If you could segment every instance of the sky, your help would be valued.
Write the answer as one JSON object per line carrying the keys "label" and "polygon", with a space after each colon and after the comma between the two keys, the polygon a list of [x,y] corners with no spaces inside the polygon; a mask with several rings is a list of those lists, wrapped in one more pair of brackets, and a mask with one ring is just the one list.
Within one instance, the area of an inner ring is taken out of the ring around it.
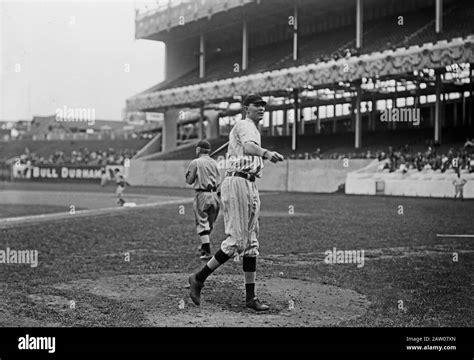
{"label": "sky", "polygon": [[126,99],[164,80],[164,44],[156,41],[135,39],[135,8],[143,9],[144,3],[136,0],[67,0],[53,1],[31,0],[0,0],[0,120],[31,120],[33,116],[54,115],[58,109],[87,109],[95,111],[95,118],[99,120],[121,120]]}

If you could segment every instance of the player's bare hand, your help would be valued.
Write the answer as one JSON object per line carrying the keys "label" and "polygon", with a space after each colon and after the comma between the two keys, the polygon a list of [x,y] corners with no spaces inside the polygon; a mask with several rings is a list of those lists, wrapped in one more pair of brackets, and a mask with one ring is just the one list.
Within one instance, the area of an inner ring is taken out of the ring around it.
{"label": "player's bare hand", "polygon": [[283,161],[284,159],[283,155],[282,155],[277,152],[268,151],[266,154],[266,159],[268,159],[272,162],[275,163],[279,161]]}

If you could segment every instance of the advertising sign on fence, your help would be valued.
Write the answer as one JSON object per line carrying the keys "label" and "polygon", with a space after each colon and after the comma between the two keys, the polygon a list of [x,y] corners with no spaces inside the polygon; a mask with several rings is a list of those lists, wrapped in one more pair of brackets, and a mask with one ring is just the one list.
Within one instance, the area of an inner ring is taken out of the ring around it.
{"label": "advertising sign on fence", "polygon": [[33,165],[29,166],[24,166],[18,167],[14,166],[13,177],[15,179],[25,179],[42,181],[43,180],[59,180],[64,181],[70,180],[93,181],[100,181],[102,173],[102,166],[91,166],[59,165]]}

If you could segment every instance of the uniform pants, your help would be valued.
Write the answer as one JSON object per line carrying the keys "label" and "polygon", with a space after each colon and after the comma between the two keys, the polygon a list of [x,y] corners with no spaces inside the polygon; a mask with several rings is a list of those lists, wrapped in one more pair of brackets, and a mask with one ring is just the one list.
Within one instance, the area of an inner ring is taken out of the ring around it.
{"label": "uniform pants", "polygon": [[259,245],[258,241],[259,231],[259,224],[260,202],[259,193],[255,182],[251,182],[243,178],[237,177],[226,177],[221,186],[221,198],[224,217],[226,239],[221,243],[221,250],[226,254],[231,257],[237,254],[247,257],[255,257],[259,255]]}
{"label": "uniform pants", "polygon": [[216,192],[197,192],[194,199],[193,208],[195,216],[196,226],[196,230],[198,235],[205,231],[210,233],[217,218],[220,208],[219,199]]}

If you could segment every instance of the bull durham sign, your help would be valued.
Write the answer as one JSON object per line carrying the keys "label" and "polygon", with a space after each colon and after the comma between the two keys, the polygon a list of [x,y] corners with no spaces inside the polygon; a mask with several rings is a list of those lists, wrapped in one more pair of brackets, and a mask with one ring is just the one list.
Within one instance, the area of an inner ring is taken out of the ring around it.
{"label": "bull durham sign", "polygon": [[25,178],[35,180],[48,179],[48,180],[52,179],[65,180],[69,179],[88,180],[95,180],[101,178],[101,167],[97,166],[83,167],[59,166],[33,166],[26,171]]}

